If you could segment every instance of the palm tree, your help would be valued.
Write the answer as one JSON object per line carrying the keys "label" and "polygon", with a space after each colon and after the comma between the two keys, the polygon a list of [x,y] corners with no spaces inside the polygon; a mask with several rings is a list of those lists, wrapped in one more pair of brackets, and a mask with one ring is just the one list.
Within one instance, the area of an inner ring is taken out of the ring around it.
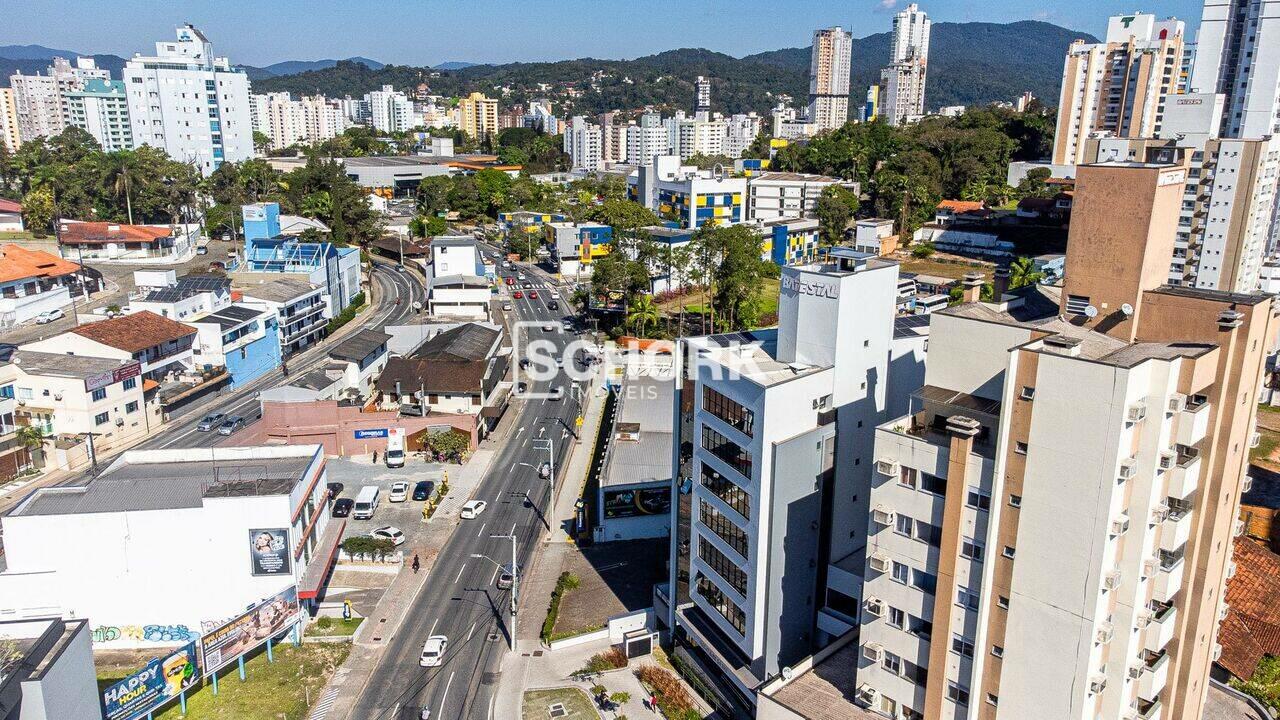
{"label": "palm tree", "polygon": [[105,155],[106,166],[104,178],[117,200],[123,195],[126,203],[127,217],[129,225],[134,224],[131,200],[134,177],[138,170],[138,156],[134,151],[124,150]]}
{"label": "palm tree", "polygon": [[627,322],[633,325],[636,329],[637,335],[642,335],[646,328],[657,323],[660,318],[659,311],[650,295],[638,295],[632,301],[627,316]]}
{"label": "palm tree", "polygon": [[19,427],[16,432],[16,439],[19,445],[27,449],[32,455],[41,454],[44,445],[48,439],[44,434],[40,427],[27,425]]}
{"label": "palm tree", "polygon": [[1032,259],[1028,257],[1020,257],[1011,262],[1009,266],[1009,289],[1015,289],[1037,283],[1043,278],[1043,273],[1036,271]]}

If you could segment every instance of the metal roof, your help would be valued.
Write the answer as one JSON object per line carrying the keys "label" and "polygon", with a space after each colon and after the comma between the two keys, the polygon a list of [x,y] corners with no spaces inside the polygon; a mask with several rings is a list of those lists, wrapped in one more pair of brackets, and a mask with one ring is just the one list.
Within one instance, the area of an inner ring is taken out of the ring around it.
{"label": "metal roof", "polygon": [[488,358],[490,352],[501,333],[496,329],[473,323],[468,323],[440,333],[423,343],[411,356],[416,359],[432,359],[482,361]]}
{"label": "metal roof", "polygon": [[385,344],[391,339],[391,335],[371,329],[362,329],[332,348],[328,354],[331,358],[353,362],[360,362],[369,355]]}
{"label": "metal roof", "polygon": [[205,324],[216,323],[224,331],[243,325],[261,316],[263,312],[257,309],[241,305],[231,305],[222,309],[190,321],[196,324]]}
{"label": "metal roof", "polygon": [[88,379],[112,371],[131,361],[124,361],[116,359],[42,352],[18,349],[12,353],[11,362],[17,366],[25,373],[30,375]]}
{"label": "metal roof", "polygon": [[187,275],[177,280],[175,285],[151,291],[145,298],[145,302],[176,302],[186,299],[203,292],[222,294],[228,292],[232,282],[226,278],[208,275]]}

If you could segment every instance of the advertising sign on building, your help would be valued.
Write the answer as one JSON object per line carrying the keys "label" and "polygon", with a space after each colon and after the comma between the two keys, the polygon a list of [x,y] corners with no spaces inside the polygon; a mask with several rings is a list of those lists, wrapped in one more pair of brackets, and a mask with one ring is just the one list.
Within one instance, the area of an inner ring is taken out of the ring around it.
{"label": "advertising sign on building", "polygon": [[289,553],[288,528],[276,529],[251,529],[249,533],[251,546],[252,575],[257,576],[290,575],[292,571]]}
{"label": "advertising sign on building", "polygon": [[355,439],[363,439],[384,438],[388,437],[388,428],[376,428],[374,429],[358,429],[354,431],[354,435]]}
{"label": "advertising sign on building", "polygon": [[122,366],[111,371],[88,377],[84,380],[86,392],[90,392],[140,375],[140,363],[135,361]]}
{"label": "advertising sign on building", "polygon": [[152,710],[175,698],[198,681],[202,675],[196,641],[194,641],[163,656],[153,659],[142,668],[102,691],[103,717],[107,720],[130,720],[144,716]]}
{"label": "advertising sign on building", "polygon": [[296,586],[292,586],[269,598],[200,638],[204,662],[203,672],[208,675],[233,662],[240,656],[279,634],[299,620],[299,603]]}
{"label": "advertising sign on building", "polygon": [[605,518],[617,518],[669,514],[671,505],[671,490],[669,486],[637,489],[607,490],[603,493]]}

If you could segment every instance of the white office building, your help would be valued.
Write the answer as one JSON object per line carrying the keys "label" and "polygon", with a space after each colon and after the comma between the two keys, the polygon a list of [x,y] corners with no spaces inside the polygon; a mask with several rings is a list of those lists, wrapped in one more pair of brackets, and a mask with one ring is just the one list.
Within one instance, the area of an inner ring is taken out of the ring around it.
{"label": "white office building", "polygon": [[[786,218],[814,218],[817,202],[823,191],[832,185],[845,184],[838,178],[812,174],[776,172],[765,172],[748,179],[748,221],[765,222]],[[857,183],[847,183],[851,187],[856,188]]]}
{"label": "white office building", "polygon": [[927,15],[913,2],[894,16],[890,63],[882,72],[881,114],[890,125],[897,126],[918,120],[925,113],[925,93],[931,24]]}
{"label": "white office building", "polygon": [[735,114],[723,120],[725,133],[722,148],[723,155],[733,158],[738,158],[742,156],[755,140],[762,129],[763,119],[754,112],[744,114]]}
{"label": "white office building", "polygon": [[206,176],[224,162],[239,162],[254,156],[250,110],[250,83],[243,71],[232,67],[227,58],[213,56],[212,43],[190,24],[177,27],[175,40],[157,42],[155,56],[136,55],[127,62],[122,74],[128,93],[133,139],[136,145],[151,145],[163,148],[174,160],[194,164]]}
{"label": "white office building", "polygon": [[78,89],[63,92],[63,105],[66,124],[86,130],[97,141],[105,152],[113,152],[133,148],[133,141],[126,89],[124,82],[93,78],[84,81]]}
{"label": "white office building", "polygon": [[1224,0],[1206,0],[1198,34],[1190,85],[1193,92],[1220,93],[1226,96],[1221,130],[1224,137],[1258,138],[1276,133],[1280,128],[1280,0],[1254,0],[1243,2]]}
{"label": "white office building", "polygon": [[572,117],[565,130],[563,137],[563,149],[570,157],[572,169],[594,172],[600,168],[602,160],[602,130],[600,126],[588,121],[583,115]]}

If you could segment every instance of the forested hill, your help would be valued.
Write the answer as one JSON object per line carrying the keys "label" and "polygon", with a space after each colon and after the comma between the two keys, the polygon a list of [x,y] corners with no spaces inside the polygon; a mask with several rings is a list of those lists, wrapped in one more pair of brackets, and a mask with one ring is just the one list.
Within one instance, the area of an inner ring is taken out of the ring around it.
{"label": "forested hill", "polygon": [[[477,90],[512,103],[545,96],[556,100],[556,114],[599,112],[612,109],[634,109],[649,105],[673,109],[691,106],[694,80],[699,74],[713,79],[713,109],[728,113],[748,111],[767,112],[780,94],[792,97],[795,105],[803,105],[808,86],[809,48],[805,47],[771,51],[739,58],[702,49],[679,49],[630,60],[581,59],[552,62],[477,65],[455,70],[388,65],[377,70],[358,63],[340,62],[330,68],[257,80],[254,92],[285,90],[297,93],[358,96],[388,83],[408,91],[425,81],[434,94],[457,95]],[[1005,24],[979,23],[935,23],[932,30],[927,97],[929,108],[1011,101],[1028,89],[1050,105],[1056,105],[1065,51],[1073,40],[1097,41],[1090,35],[1034,20]],[[876,81],[889,53],[890,33],[881,33],[854,40],[852,67],[853,106],[859,105],[867,86]]]}

